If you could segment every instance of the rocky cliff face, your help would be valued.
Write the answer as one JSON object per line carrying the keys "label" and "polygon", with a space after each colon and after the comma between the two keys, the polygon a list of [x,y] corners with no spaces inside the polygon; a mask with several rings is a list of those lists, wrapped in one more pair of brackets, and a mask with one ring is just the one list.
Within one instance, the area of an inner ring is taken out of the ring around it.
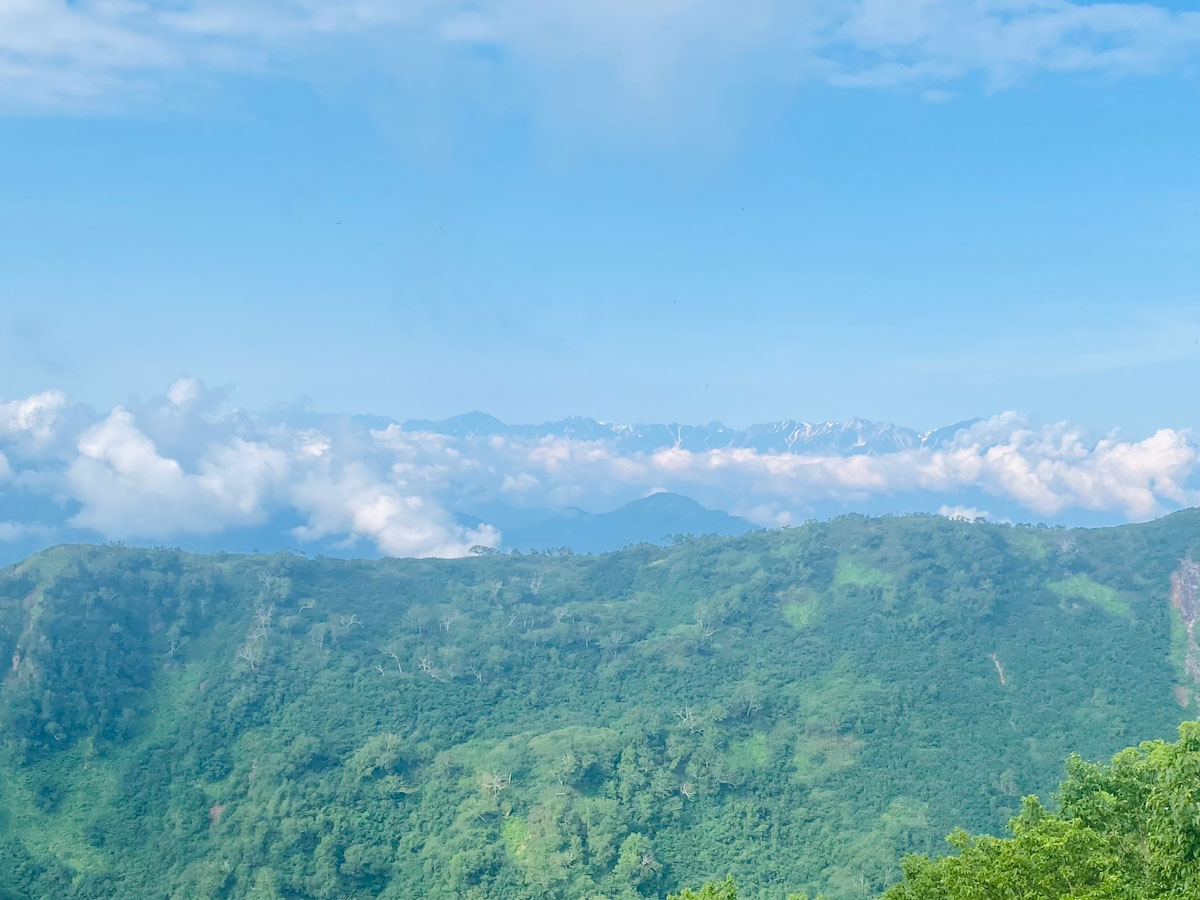
{"label": "rocky cliff face", "polygon": [[1179,615],[1186,632],[1186,646],[1184,664],[1186,673],[1195,688],[1200,688],[1200,647],[1196,635],[1196,622],[1200,612],[1200,566],[1189,557],[1185,557],[1172,575],[1170,602]]}

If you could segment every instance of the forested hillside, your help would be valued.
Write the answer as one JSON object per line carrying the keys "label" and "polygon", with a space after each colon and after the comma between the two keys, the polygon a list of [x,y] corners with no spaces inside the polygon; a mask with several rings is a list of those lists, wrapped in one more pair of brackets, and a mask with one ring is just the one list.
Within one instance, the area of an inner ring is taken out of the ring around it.
{"label": "forested hillside", "polygon": [[786,530],[634,548],[602,556],[490,555],[462,560],[343,561],[295,556],[202,556],[108,546],[55,548],[0,573],[0,650],[11,663],[0,688],[0,898],[139,900],[402,898],[651,898],[733,872],[742,897],[777,900],[800,890],[848,899],[874,896],[900,878],[899,858],[910,851],[940,854],[952,827],[999,833],[1027,793],[1051,794],[1070,752],[1099,759],[1141,739],[1173,737],[1178,721],[1196,716],[1200,660],[1193,629],[1200,581],[1200,515],[1190,511],[1144,525],[1084,532],[967,523],[934,517],[848,518]]}
{"label": "forested hillside", "polygon": [[[1023,797],[1021,813],[1009,823],[1007,837],[973,836],[958,828],[948,838],[955,852],[935,860],[918,853],[902,859],[903,881],[886,891],[881,900],[1192,900],[1200,895],[1200,722],[1183,722],[1177,742],[1147,741],[1119,752],[1108,764],[1091,763],[1073,755],[1067,762],[1067,777],[1056,793],[1057,809],[1048,809],[1036,796]],[[731,877],[669,896],[668,900],[738,900],[737,881]],[[792,894],[788,900],[808,900],[808,895]]]}

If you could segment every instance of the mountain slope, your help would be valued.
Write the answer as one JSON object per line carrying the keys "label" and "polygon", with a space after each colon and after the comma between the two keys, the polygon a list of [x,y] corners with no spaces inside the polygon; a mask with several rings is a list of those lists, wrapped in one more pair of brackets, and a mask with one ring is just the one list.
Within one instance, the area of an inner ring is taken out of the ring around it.
{"label": "mountain slope", "polygon": [[522,549],[568,547],[575,553],[601,553],[638,543],[661,543],[676,535],[740,535],[755,528],[750,522],[722,511],[709,510],[690,498],[669,492],[660,492],[632,502],[610,512],[594,514],[575,509],[555,513],[536,523],[502,530],[505,547]]}
{"label": "mountain slope", "polygon": [[115,547],[60,547],[0,573],[0,652],[11,664],[0,687],[0,897],[125,900],[219,898],[638,898],[734,872],[746,897],[782,898],[786,891],[822,889],[847,900],[878,891],[898,876],[896,861],[905,851],[937,851],[951,826],[998,831],[1026,793],[1051,791],[1069,751],[1100,758],[1135,740],[1171,736],[1179,719],[1196,715],[1187,620],[1197,608],[1192,556],[1200,555],[1200,515],[1188,512],[1144,525],[1088,532],[971,524],[934,517],[857,518],[590,557],[494,556],[463,560],[314,561],[293,555],[204,557]]}
{"label": "mountain slope", "polygon": [[979,420],[969,420],[928,432],[922,432],[885,422],[879,423],[857,418],[841,422],[806,422],[799,420],[784,420],[736,429],[715,421],[706,425],[662,424],[619,424],[578,416],[540,424],[509,425],[488,414],[476,411],[442,420],[409,420],[403,423],[404,430],[429,432],[465,439],[499,436],[540,439],[567,438],[575,440],[610,442],[622,452],[648,452],[673,447],[695,452],[733,448],[755,450],[762,453],[800,453],[822,455],[851,455],[885,453],[922,447],[937,448],[950,441],[956,433]]}

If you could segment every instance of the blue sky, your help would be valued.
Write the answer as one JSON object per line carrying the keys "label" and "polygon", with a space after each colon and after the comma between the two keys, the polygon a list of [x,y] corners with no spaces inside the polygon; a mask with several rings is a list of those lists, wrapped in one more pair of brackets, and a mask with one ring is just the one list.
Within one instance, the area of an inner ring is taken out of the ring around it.
{"label": "blue sky", "polygon": [[159,17],[124,15],[116,5],[20,0],[0,42],[0,355],[6,360],[0,398],[54,388],[99,407],[163,391],[180,374],[232,388],[250,408],[305,398],[319,409],[434,418],[480,407],[512,422],[581,414],[616,420],[749,421],[867,417],[926,427],[1007,410],[1137,434],[1198,425],[1190,389],[1200,365],[1200,90],[1200,17],[1193,4],[1075,4],[1063,2],[734,4],[716,0],[556,5],[537,1],[363,5],[362,20],[340,20],[322,3],[185,4],[172,20],[158,3],[132,4]]}
{"label": "blue sky", "polygon": [[[503,521],[462,520],[460,512],[574,506],[601,512],[666,488],[770,527],[843,512],[908,512],[1083,525],[1140,520],[1200,502],[1200,446],[1194,393],[1200,350],[1200,11],[1196,4],[1035,0],[503,0],[6,0],[0,21],[0,560],[61,540],[121,539],[235,549],[295,545],[327,551],[456,556],[478,543],[504,547]],[[517,423],[580,415],[625,422],[887,419],[920,430],[980,417],[945,441],[846,455],[799,444],[639,447],[575,434],[448,436],[346,418],[344,413],[435,419],[474,409]]]}

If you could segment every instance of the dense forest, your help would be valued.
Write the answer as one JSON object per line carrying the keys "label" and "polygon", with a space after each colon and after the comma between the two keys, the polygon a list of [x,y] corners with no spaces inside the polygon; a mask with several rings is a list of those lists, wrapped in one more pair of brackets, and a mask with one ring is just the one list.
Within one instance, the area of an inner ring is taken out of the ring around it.
{"label": "dense forest", "polygon": [[[933,861],[926,855],[907,856],[901,863],[905,879],[885,893],[882,900],[1192,900],[1200,895],[1200,722],[1183,723],[1177,742],[1151,741],[1118,753],[1108,765],[1093,764],[1073,755],[1068,762],[1068,776],[1056,796],[1059,808],[1051,812],[1034,796],[1023,798],[1022,812],[1009,823],[1010,837],[974,836],[959,828],[948,839],[957,852]],[[729,877],[694,890],[686,889],[668,900],[738,900],[736,880]],[[790,900],[808,900],[807,895],[790,895]]]}
{"label": "dense forest", "polygon": [[[776,900],[804,892],[841,900],[887,895],[895,900],[1008,895],[950,892],[954,883],[986,884],[987,861],[1039,840],[1071,845],[1055,824],[1085,818],[1103,838],[1118,842],[1142,807],[1183,815],[1149,777],[1200,739],[1186,728],[1179,744],[1143,745],[1103,768],[1072,760],[1061,793],[1054,794],[1071,753],[1098,760],[1145,739],[1166,739],[1197,712],[1200,658],[1193,629],[1200,578],[1200,514],[1190,510],[1146,525],[1088,531],[1022,527],[924,517],[850,518],[733,538],[681,538],[673,547],[639,546],[600,556],[485,554],[462,560],[348,561],[297,556],[207,556],[115,546],[54,548],[0,572],[0,650],[11,663],[0,686],[0,900],[268,900],[657,898],[733,874],[741,898]],[[1010,839],[943,837],[955,827],[1000,835],[1015,818]],[[709,897],[732,896],[731,882],[706,887]],[[1048,797],[1049,810],[1022,797]]]}

